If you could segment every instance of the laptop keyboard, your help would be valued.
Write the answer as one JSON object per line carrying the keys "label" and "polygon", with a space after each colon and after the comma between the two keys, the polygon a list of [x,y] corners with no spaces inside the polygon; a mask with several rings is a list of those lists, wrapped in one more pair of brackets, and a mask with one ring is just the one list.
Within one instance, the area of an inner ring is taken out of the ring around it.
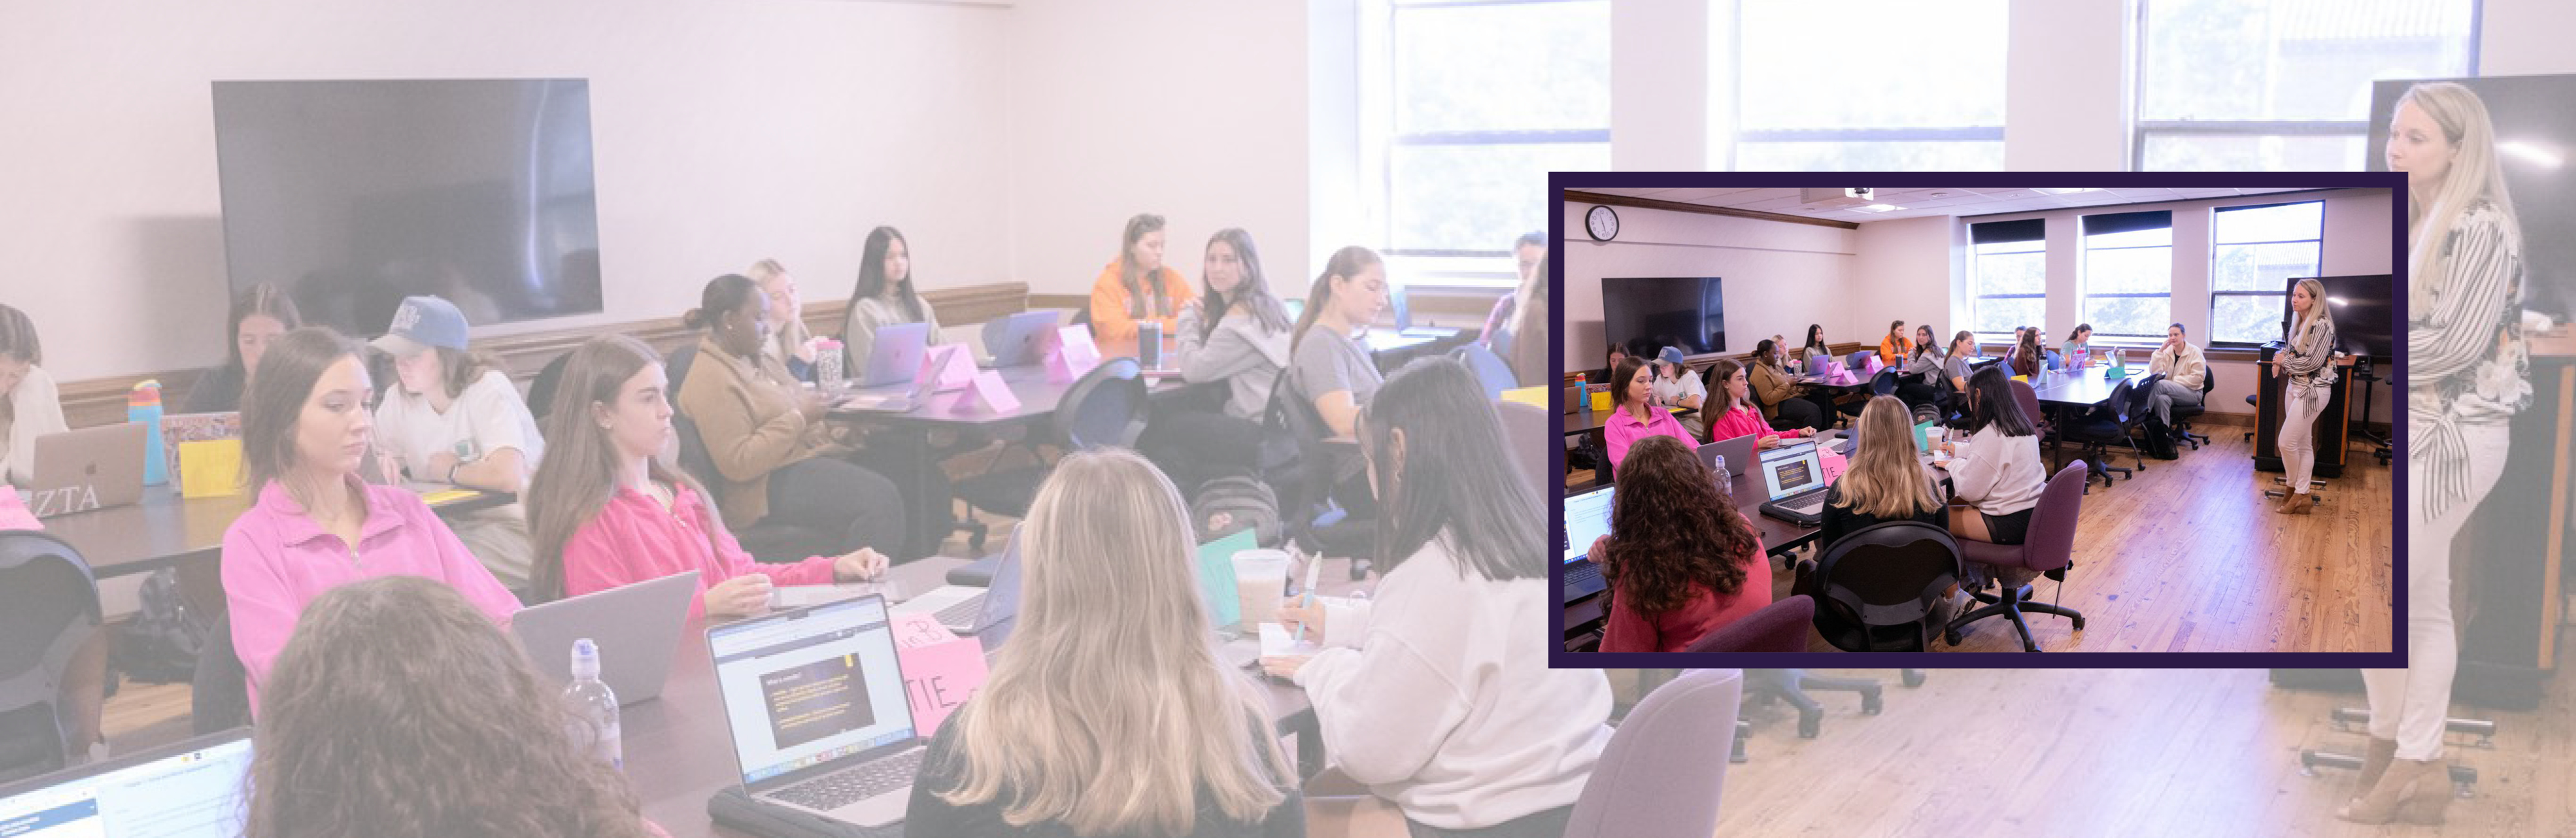
{"label": "laptop keyboard", "polygon": [[773,799],[819,811],[829,811],[906,788],[913,782],[926,750],[915,749],[903,754],[830,774],[771,794]]}
{"label": "laptop keyboard", "polygon": [[1812,492],[1805,495],[1791,498],[1780,503],[1780,508],[1803,515],[1811,516],[1818,515],[1826,500],[1825,493],[1819,492]]}
{"label": "laptop keyboard", "polygon": [[935,620],[946,627],[971,626],[982,610],[987,594],[977,594],[941,609],[935,613]]}
{"label": "laptop keyboard", "polygon": [[1588,585],[1597,585],[1602,581],[1597,567],[1588,562],[1571,566],[1566,572],[1565,586],[1569,591]]}

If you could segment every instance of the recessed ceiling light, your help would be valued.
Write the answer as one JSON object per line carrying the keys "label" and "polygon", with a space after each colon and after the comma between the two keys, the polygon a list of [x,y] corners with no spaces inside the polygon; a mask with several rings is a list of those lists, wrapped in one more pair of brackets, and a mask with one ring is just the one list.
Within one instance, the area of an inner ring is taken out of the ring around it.
{"label": "recessed ceiling light", "polygon": [[2076,193],[2090,191],[2097,191],[2098,188],[2039,188],[2034,191],[2043,193],[2054,194],[2063,194]]}
{"label": "recessed ceiling light", "polygon": [[1854,211],[1875,212],[1885,212],[1905,209],[1902,207],[1890,204],[1878,203],[1855,208]]}

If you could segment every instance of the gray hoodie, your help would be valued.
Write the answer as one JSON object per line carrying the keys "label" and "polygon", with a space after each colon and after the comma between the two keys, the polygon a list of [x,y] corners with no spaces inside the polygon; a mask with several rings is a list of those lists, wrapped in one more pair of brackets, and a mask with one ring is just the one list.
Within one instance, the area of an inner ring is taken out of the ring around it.
{"label": "gray hoodie", "polygon": [[1259,422],[1275,382],[1290,360],[1291,333],[1287,331],[1269,332],[1250,313],[1230,311],[1211,334],[1201,338],[1202,306],[1188,305],[1180,312],[1176,327],[1179,334],[1178,367],[1184,379],[1195,384],[1225,380],[1231,389],[1225,413],[1249,421]]}

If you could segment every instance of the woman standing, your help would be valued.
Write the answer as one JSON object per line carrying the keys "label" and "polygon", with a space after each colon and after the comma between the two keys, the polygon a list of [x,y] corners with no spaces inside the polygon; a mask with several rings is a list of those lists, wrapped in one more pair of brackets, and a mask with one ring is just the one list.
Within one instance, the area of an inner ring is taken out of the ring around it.
{"label": "woman standing", "polygon": [[2336,375],[2334,357],[2336,334],[2320,282],[2310,277],[2297,282],[2290,297],[2296,316],[2286,335],[2286,348],[2275,356],[2276,367],[2287,379],[2283,390],[2284,412],[2278,446],[2290,490],[2274,511],[2286,514],[2309,514],[2312,507],[2308,494],[2315,459],[2314,424],[2329,398]]}
{"label": "woman standing", "polygon": [[2449,82],[2414,85],[2399,101],[2392,119],[2387,155],[2390,169],[2407,173],[2409,185],[2409,439],[2407,467],[2419,488],[2411,493],[2408,575],[2408,670],[2363,670],[2370,708],[2370,742],[2356,799],[2339,814],[2347,820],[2381,824],[2403,812],[2415,820],[2437,820],[2450,793],[2440,753],[2458,646],[2450,605],[2451,540],[2496,482],[2508,447],[2508,418],[2529,404],[2527,348],[2520,330],[2520,230],[2497,164],[2492,127],[2483,103],[2466,88]]}

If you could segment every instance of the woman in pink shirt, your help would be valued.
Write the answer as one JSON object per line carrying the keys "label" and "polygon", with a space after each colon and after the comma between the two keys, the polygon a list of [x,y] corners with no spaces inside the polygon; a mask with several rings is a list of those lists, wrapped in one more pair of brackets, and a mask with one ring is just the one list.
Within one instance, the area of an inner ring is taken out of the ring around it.
{"label": "woman in pink shirt", "polygon": [[[1703,413],[1709,415],[1709,440],[1716,441],[1731,439],[1749,434],[1757,435],[1758,448],[1765,449],[1777,446],[1783,437],[1798,438],[1809,436],[1813,432],[1802,427],[1784,431],[1775,431],[1749,399],[1750,383],[1744,367],[1733,360],[1721,359],[1713,366],[1712,379],[1719,383],[1715,393],[1703,403]],[[1743,466],[1731,465],[1740,471]]]}
{"label": "woman in pink shirt", "polygon": [[257,708],[261,683],[294,629],[305,604],[328,589],[352,581],[395,575],[422,576],[449,584],[496,623],[506,624],[520,604],[413,492],[400,486],[368,486],[358,475],[370,449],[372,387],[357,344],[323,327],[291,331],[265,351],[243,401],[243,462],[258,493],[255,505],[231,524],[222,543],[221,569],[234,647],[246,671],[251,707]]}
{"label": "woman in pink shirt", "polygon": [[585,341],[568,359],[543,431],[550,447],[531,483],[527,502],[535,556],[532,578],[533,595],[546,598],[579,595],[696,569],[702,588],[690,614],[747,615],[767,609],[773,584],[823,584],[874,579],[889,565],[886,557],[867,547],[842,556],[814,557],[790,564],[761,565],[739,545],[693,479],[662,464],[655,456],[675,439],[665,368],[650,349],[632,337],[608,334]]}
{"label": "woman in pink shirt", "polygon": [[1612,534],[1595,540],[1589,555],[1612,586],[1612,605],[1599,651],[1681,651],[1711,631],[1738,620],[1771,602],[1772,582],[1765,548],[1750,524],[1714,487],[1711,475],[1689,446],[1659,439],[1640,441],[1627,465],[1611,514]]}
{"label": "woman in pink shirt", "polygon": [[1651,359],[1630,355],[1615,366],[1612,380],[1613,412],[1603,429],[1614,478],[1630,446],[1640,439],[1651,436],[1669,436],[1687,443],[1693,442],[1691,437],[1669,410],[1651,404],[1652,376]]}

